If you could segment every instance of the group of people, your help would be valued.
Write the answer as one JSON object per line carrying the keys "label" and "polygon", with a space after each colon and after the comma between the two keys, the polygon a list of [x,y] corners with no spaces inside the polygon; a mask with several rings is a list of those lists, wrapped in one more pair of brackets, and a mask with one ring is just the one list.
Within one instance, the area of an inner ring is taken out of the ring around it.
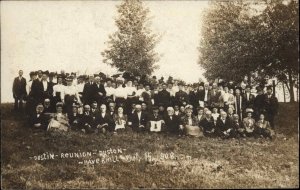
{"label": "group of people", "polygon": [[19,76],[15,78],[13,85],[13,95],[15,99],[15,111],[23,111],[23,102],[26,101],[26,111],[29,115],[29,124],[34,128],[48,130],[69,130],[82,131],[86,133],[116,133],[131,130],[138,132],[147,132],[165,133],[179,135],[205,136],[226,138],[247,137],[265,137],[272,138],[274,127],[274,121],[278,108],[278,101],[273,92],[271,87],[266,87],[266,93],[262,87],[253,88],[245,81],[236,84],[232,81],[227,82],[223,81],[218,83],[213,81],[206,83],[202,82],[191,84],[186,84],[171,77],[166,81],[162,78],[158,80],[154,77],[134,75],[128,73],[120,74],[109,77],[101,73],[89,76],[72,74],[61,72],[60,74],[44,71],[31,72],[29,83],[23,76],[23,71],[19,70]]}

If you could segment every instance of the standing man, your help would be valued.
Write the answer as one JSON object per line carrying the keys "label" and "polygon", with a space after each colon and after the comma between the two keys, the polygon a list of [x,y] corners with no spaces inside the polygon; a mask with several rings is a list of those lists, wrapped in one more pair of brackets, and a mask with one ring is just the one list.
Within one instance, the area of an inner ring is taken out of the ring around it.
{"label": "standing man", "polygon": [[272,93],[272,88],[273,87],[269,86],[267,88],[267,93],[265,94],[264,105],[266,112],[267,118],[269,121],[272,128],[273,130],[274,128],[274,119],[278,112],[278,100]]}
{"label": "standing man", "polygon": [[241,94],[241,90],[238,88],[236,88],[235,92],[234,103],[235,113],[238,114],[239,118],[242,119],[242,113],[243,113],[242,111],[244,106],[244,102],[242,97]]}
{"label": "standing man", "polygon": [[255,97],[252,93],[251,95],[251,86],[247,85],[245,89],[245,93],[243,94],[243,98],[245,101],[244,105],[246,109],[247,108],[252,108],[253,110],[253,105]]}
{"label": "standing man", "polygon": [[20,113],[23,109],[23,101],[27,94],[26,89],[26,80],[23,76],[23,70],[19,70],[19,76],[14,79],[13,86],[12,90],[14,99],[15,99],[14,110],[15,111],[19,111]]}
{"label": "standing man", "polygon": [[98,75],[96,78],[95,76],[95,83],[93,88],[93,92],[95,100],[97,101],[98,105],[103,105],[101,104],[105,103],[104,101],[106,96],[106,92],[103,84],[101,84],[101,79]]}
{"label": "standing man", "polygon": [[85,82],[82,95],[83,103],[86,105],[90,105],[93,101],[94,100],[93,93],[94,80],[94,76],[92,75],[89,76],[89,80],[86,84]]}
{"label": "standing man", "polygon": [[159,91],[157,95],[157,105],[161,105],[165,108],[170,105],[170,93],[165,89],[167,89],[167,85],[164,83],[162,86],[163,90]]}

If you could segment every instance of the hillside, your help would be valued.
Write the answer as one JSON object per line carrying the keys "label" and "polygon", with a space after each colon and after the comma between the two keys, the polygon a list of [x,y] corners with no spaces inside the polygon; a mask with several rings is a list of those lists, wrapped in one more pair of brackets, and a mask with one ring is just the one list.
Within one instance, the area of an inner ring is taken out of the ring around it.
{"label": "hillside", "polygon": [[[1,104],[1,133],[2,159],[1,163],[2,177],[2,189],[30,189],[87,188],[91,189],[102,188],[214,188],[258,188],[299,187],[299,170],[298,117],[298,105],[281,103],[277,122],[276,137],[273,141],[262,139],[252,139],[240,140],[236,139],[226,140],[204,138],[176,137],[159,134],[141,134],[131,133],[112,135],[89,135],[71,132],[62,134],[38,132],[28,128],[25,116],[17,116],[11,113],[12,104]],[[80,158],[74,158],[75,152]],[[105,152],[108,157],[102,157]],[[50,156],[55,155],[53,160]],[[89,152],[93,155],[88,156]]]}

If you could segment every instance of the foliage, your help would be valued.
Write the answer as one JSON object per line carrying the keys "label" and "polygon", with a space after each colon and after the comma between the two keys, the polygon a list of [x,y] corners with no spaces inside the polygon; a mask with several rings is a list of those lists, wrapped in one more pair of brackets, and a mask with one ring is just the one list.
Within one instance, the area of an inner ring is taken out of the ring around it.
{"label": "foliage", "polygon": [[253,73],[259,73],[255,76],[265,76],[276,77],[280,80],[290,80],[290,85],[293,85],[292,80],[297,78],[298,68],[298,44],[299,40],[298,33],[299,29],[298,2],[294,0],[288,1],[281,0],[279,1],[241,1],[213,2],[210,8],[205,12],[202,30],[202,37],[199,49],[200,55],[199,64],[207,70],[205,74],[210,80],[219,77],[226,80],[240,80]]}
{"label": "foliage", "polygon": [[116,67],[121,71],[126,71],[131,73],[135,75],[138,74],[142,75],[146,74],[150,74],[159,67],[155,64],[158,60],[158,56],[154,49],[158,41],[158,36],[155,34],[153,34],[149,27],[150,21],[148,17],[149,9],[144,7],[142,2],[139,0],[125,0],[121,5],[117,6],[118,18],[114,21],[118,29],[115,33],[109,36],[108,47],[102,54],[105,59],[103,61],[106,63]]}

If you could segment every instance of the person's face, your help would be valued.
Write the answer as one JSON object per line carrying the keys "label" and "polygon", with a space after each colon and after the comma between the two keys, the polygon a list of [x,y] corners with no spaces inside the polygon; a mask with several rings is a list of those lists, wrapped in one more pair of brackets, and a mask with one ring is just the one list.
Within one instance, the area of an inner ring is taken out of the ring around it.
{"label": "person's face", "polygon": [[42,75],[42,71],[38,71],[38,77],[41,78],[43,74]]}
{"label": "person's face", "polygon": [[188,117],[191,117],[192,113],[192,110],[188,109],[187,111],[186,109],[186,113]]}
{"label": "person's face", "polygon": [[224,120],[227,116],[226,112],[222,112],[221,115],[221,116]]}
{"label": "person's face", "polygon": [[91,111],[90,110],[90,107],[88,106],[89,107],[84,107],[84,111],[87,112]]}
{"label": "person's face", "polygon": [[219,91],[222,91],[223,89],[222,85],[221,87],[220,85],[218,88]]}
{"label": "person's face", "polygon": [[199,90],[204,90],[204,87],[203,86],[199,86]]}
{"label": "person's face", "polygon": [[198,115],[203,115],[203,110],[201,109],[199,110],[198,111]]}
{"label": "person's face", "polygon": [[137,112],[141,112],[141,106],[136,106],[135,108]]}
{"label": "person's face", "polygon": [[239,120],[239,118],[236,114],[235,116],[233,116],[234,121],[235,120]]}
{"label": "person's face", "polygon": [[233,113],[233,109],[232,108],[228,108],[228,113],[232,114]]}
{"label": "person's face", "polygon": [[245,89],[246,93],[250,93],[251,91],[251,89],[249,88],[247,88]]}
{"label": "person's face", "polygon": [[44,74],[42,76],[42,80],[46,81],[48,77],[46,76],[48,75]]}
{"label": "person's face", "polygon": [[32,80],[34,80],[38,77],[37,76],[35,73],[32,77]]}
{"label": "person's face", "polygon": [[90,76],[89,78],[89,82],[93,82],[94,81],[94,77]]}
{"label": "person's face", "polygon": [[217,108],[213,108],[213,113],[217,113],[218,109],[217,111]]}
{"label": "person's face", "polygon": [[163,90],[166,90],[167,88],[168,87],[164,84],[165,85],[162,85]]}
{"label": "person's face", "polygon": [[160,106],[159,109],[159,111],[164,111],[164,107],[162,106]]}
{"label": "person's face", "polygon": [[180,109],[181,112],[184,112],[185,109],[184,106],[181,106]]}
{"label": "person's face", "polygon": [[148,86],[145,86],[145,90],[148,91],[150,90],[150,86],[146,85]]}
{"label": "person's face", "polygon": [[206,84],[204,85],[205,89],[208,89],[210,87],[208,86],[210,85]]}
{"label": "person's face", "polygon": [[49,81],[53,81],[53,76],[50,76],[49,79]]}
{"label": "person's face", "polygon": [[158,115],[159,111],[158,109],[154,110],[153,109],[153,114],[156,115]]}
{"label": "person's face", "polygon": [[206,113],[206,118],[209,119],[212,117],[211,113],[207,114]]}
{"label": "person's face", "polygon": [[105,113],[106,111],[106,106],[105,105],[101,105],[100,109],[101,111],[101,113]]}
{"label": "person's face", "polygon": [[267,92],[270,96],[272,94],[272,90],[270,89],[268,89]]}
{"label": "person's face", "polygon": [[23,71],[21,70],[20,69],[19,74],[20,77],[23,76]]}
{"label": "person's face", "polygon": [[212,86],[213,89],[216,89],[217,87],[216,83],[215,85],[214,83]]}
{"label": "person's face", "polygon": [[100,80],[101,82],[100,78],[97,78],[96,81],[97,84],[100,84]]}
{"label": "person's face", "polygon": [[97,103],[93,103],[92,106],[93,109],[96,109],[97,107]]}
{"label": "person's face", "polygon": [[116,83],[113,83],[111,84],[112,88],[116,88]]}
{"label": "person's face", "polygon": [[250,118],[252,117],[252,113],[250,111],[248,114],[247,112],[247,117]]}
{"label": "person's face", "polygon": [[57,80],[58,84],[62,84],[62,78],[58,78]]}
{"label": "person's face", "polygon": [[77,113],[78,110],[77,107],[73,107],[72,110],[73,113]]}
{"label": "person's face", "polygon": [[123,113],[123,108],[121,107],[118,108],[118,113],[121,114]]}
{"label": "person's face", "polygon": [[168,84],[168,89],[172,89],[173,85],[172,84]]}
{"label": "person's face", "polygon": [[229,90],[228,87],[224,87],[224,90],[227,94]]}
{"label": "person's face", "polygon": [[132,85],[132,81],[128,81],[127,84],[128,87],[131,87]]}
{"label": "person's face", "polygon": [[233,94],[234,90],[233,92],[233,89],[230,89],[229,92],[231,94]]}
{"label": "person's face", "polygon": [[236,89],[235,93],[236,91],[236,96],[239,96],[240,95],[240,91],[241,90],[237,89]]}
{"label": "person's face", "polygon": [[260,119],[263,120],[264,120],[265,116],[262,114],[260,114]]}
{"label": "person's face", "polygon": [[175,105],[177,106],[174,106],[174,110],[177,111],[179,110],[179,106]]}
{"label": "person's face", "polygon": [[179,85],[178,88],[179,90],[183,90],[183,86],[181,85]]}
{"label": "person's face", "polygon": [[62,107],[57,107],[56,109],[57,113],[62,113]]}
{"label": "person's face", "polygon": [[143,103],[142,106],[142,110],[146,110],[147,109],[147,105]]}
{"label": "person's face", "polygon": [[139,84],[138,87],[138,89],[143,89],[143,85],[141,84]]}
{"label": "person's face", "polygon": [[42,113],[44,109],[43,106],[37,106],[36,110],[37,112],[38,113]]}
{"label": "person's face", "polygon": [[171,116],[174,114],[174,110],[167,110],[168,115]]}
{"label": "person's face", "polygon": [[137,104],[132,104],[132,108],[135,109],[136,105]]}
{"label": "person's face", "polygon": [[50,106],[50,101],[45,101],[44,104],[46,106]]}
{"label": "person's face", "polygon": [[115,107],[115,105],[113,104],[109,104],[109,107],[110,111],[114,111]]}

